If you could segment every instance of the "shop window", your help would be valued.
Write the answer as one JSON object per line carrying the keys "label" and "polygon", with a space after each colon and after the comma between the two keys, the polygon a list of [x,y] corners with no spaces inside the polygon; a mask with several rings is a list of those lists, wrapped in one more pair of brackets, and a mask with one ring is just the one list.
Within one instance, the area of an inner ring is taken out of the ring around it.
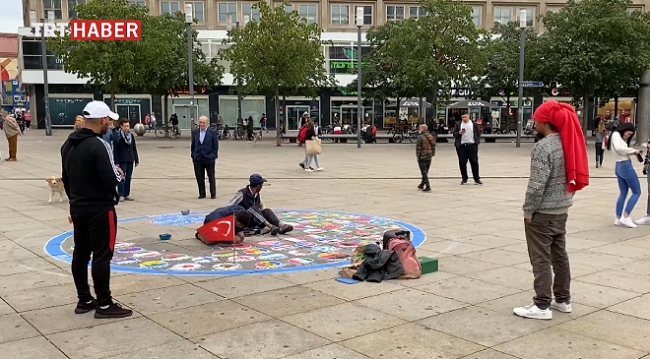
{"label": "shop window", "polygon": [[161,14],[174,14],[180,11],[180,5],[178,1],[164,1],[162,2],[161,3]]}
{"label": "shop window", "polygon": [[482,6],[472,6],[472,18],[474,25],[478,28],[482,27],[482,10],[483,10]]}
{"label": "shop window", "polygon": [[205,22],[204,9],[204,2],[202,1],[194,1],[190,2],[186,2],[186,4],[192,4],[192,15],[194,19],[200,23],[201,23]]}
{"label": "shop window", "polygon": [[412,18],[419,18],[425,16],[426,16],[426,11],[423,7],[419,6],[410,6],[409,9],[409,17]]}
{"label": "shop window", "polygon": [[349,14],[350,7],[347,5],[331,5],[331,24],[336,25],[346,25],[350,23]]}
{"label": "shop window", "polygon": [[359,7],[362,7],[364,11],[363,22],[362,26],[363,25],[372,25],[373,19],[373,7],[371,6],[355,6],[355,20],[356,18],[356,12]]}
{"label": "shop window", "polygon": [[53,10],[54,14],[54,18],[58,20],[63,18],[62,17],[62,4],[61,0],[43,0],[43,8],[44,12],[43,15],[43,19],[48,19],[48,12]]}
{"label": "shop window", "polygon": [[309,23],[318,23],[317,13],[318,14],[317,8],[318,10],[318,5],[299,5],[298,10],[299,16],[304,19]]}
{"label": "shop window", "polygon": [[510,7],[500,7],[498,6],[494,8],[494,21],[495,23],[499,23],[505,25],[512,21],[512,8]]}
{"label": "shop window", "polygon": [[405,15],[405,7],[403,6],[395,6],[391,5],[386,7],[386,17],[387,21],[401,20],[404,19]]}
{"label": "shop window", "polygon": [[[247,118],[252,115],[255,124],[258,124],[262,113],[266,113],[266,103],[264,97],[243,97],[241,103],[241,110],[242,118]],[[224,124],[235,126],[238,114],[237,107],[237,96],[232,96],[224,95],[219,97],[219,113],[222,117]]]}
{"label": "shop window", "polygon": [[218,22],[223,23],[227,23],[230,21],[234,22],[238,19],[237,15],[237,3],[219,2],[218,5]]}
{"label": "shop window", "polygon": [[[524,8],[526,12],[526,26],[529,27],[534,27],[535,21],[535,8]],[[516,9],[517,13],[517,24],[519,24],[520,19],[519,12],[520,14],[520,9]]]}

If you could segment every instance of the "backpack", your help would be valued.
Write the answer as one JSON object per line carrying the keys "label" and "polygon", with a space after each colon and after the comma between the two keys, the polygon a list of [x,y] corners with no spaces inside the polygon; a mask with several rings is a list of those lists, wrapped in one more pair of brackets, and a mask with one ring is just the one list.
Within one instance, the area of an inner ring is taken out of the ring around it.
{"label": "backpack", "polygon": [[307,130],[307,127],[302,127],[299,132],[297,139],[297,140],[299,143],[303,143],[305,142],[305,138]]}
{"label": "backpack", "polygon": [[404,268],[405,273],[399,279],[415,279],[421,277],[422,269],[416,254],[416,250],[409,238],[403,235],[398,235],[388,240],[388,249],[396,252],[397,253]]}

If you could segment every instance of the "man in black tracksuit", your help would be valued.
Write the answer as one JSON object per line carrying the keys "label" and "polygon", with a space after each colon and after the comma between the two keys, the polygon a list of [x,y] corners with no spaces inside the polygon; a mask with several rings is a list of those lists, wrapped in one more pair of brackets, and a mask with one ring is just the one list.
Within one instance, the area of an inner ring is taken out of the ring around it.
{"label": "man in black tracksuit", "polygon": [[[121,170],[115,166],[110,145],[99,137],[107,132],[111,118],[117,120],[118,115],[111,111],[103,101],[93,101],[88,104],[84,110],[85,123],[84,127],[72,133],[61,148],[62,166],[62,179],[70,204],[70,213],[74,228],[74,249],[72,263],[72,272],[79,300],[75,310],[75,314],[83,314],[95,310],[95,318],[120,318],[132,315],[132,311],[123,308],[112,300],[110,289],[110,264],[113,254],[116,237],[117,221],[115,206],[118,202],[117,184],[124,178]],[[92,253],[92,274],[97,300],[92,297],[88,282],[88,265]]]}

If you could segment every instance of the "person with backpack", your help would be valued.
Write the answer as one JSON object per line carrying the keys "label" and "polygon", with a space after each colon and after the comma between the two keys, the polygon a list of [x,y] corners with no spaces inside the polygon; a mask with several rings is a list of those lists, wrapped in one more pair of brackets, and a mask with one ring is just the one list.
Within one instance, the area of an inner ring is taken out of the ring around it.
{"label": "person with backpack", "polygon": [[424,192],[431,192],[431,189],[428,177],[428,173],[431,164],[432,158],[435,154],[436,139],[435,136],[428,132],[428,126],[422,123],[419,127],[419,134],[416,146],[416,155],[422,178],[420,184],[416,187]]}
{"label": "person with backpack", "polygon": [[[306,135],[308,130],[307,127],[308,122],[311,120],[307,119],[305,123],[301,128],[296,139],[297,142],[299,147],[303,145],[306,139]],[[307,159],[307,158],[306,154],[304,159],[299,165],[302,169],[306,169],[305,166]],[[313,168],[308,167],[308,168],[313,170]]]}

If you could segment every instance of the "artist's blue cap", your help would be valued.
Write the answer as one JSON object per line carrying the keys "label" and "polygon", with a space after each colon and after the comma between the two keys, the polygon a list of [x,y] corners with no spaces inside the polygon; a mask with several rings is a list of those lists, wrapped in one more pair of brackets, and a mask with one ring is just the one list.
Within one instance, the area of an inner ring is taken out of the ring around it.
{"label": "artist's blue cap", "polygon": [[268,182],[268,181],[261,176],[262,175],[256,174],[252,174],[249,178],[250,185],[257,185]]}

